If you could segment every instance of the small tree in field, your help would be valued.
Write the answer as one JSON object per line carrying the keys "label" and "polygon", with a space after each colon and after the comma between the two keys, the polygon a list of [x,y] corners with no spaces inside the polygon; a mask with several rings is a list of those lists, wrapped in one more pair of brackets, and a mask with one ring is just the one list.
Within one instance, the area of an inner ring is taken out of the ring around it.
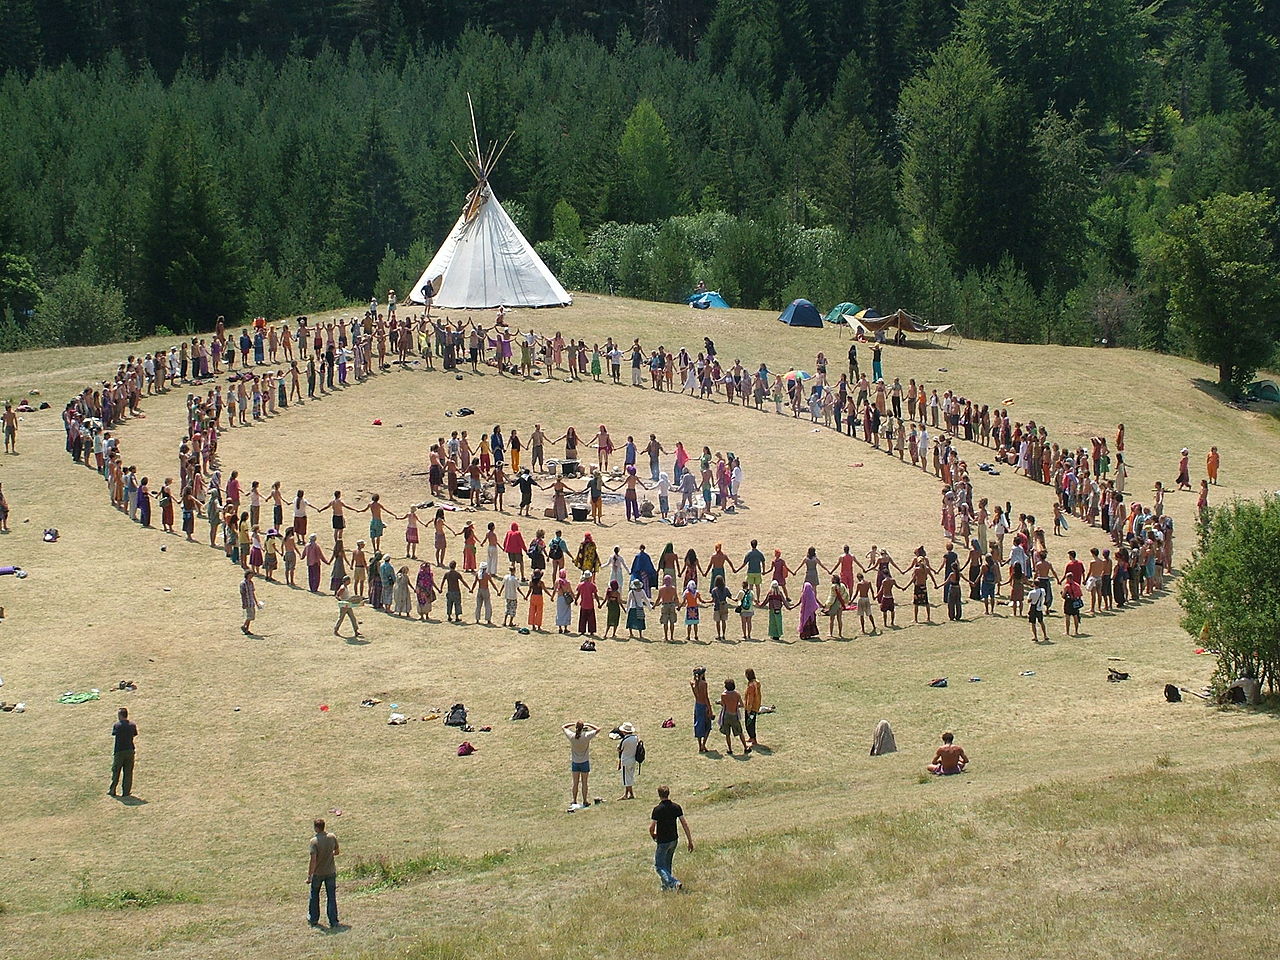
{"label": "small tree in field", "polygon": [[1280,496],[1267,496],[1260,501],[1237,500],[1213,510],[1199,526],[1197,547],[1179,585],[1179,598],[1184,610],[1182,625],[1192,636],[1203,637],[1205,645],[1218,651],[1220,673],[1228,680],[1246,673],[1253,675],[1273,693],[1280,684]]}

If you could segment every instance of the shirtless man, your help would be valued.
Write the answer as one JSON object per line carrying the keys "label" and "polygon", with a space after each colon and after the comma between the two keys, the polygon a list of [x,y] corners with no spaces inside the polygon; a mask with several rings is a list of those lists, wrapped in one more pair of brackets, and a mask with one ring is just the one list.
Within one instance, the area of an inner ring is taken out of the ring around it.
{"label": "shirtless man", "polygon": [[359,512],[370,512],[371,516],[370,529],[370,539],[374,551],[380,551],[380,541],[385,530],[384,513],[391,518],[400,520],[405,518],[396,515],[380,501],[380,494],[374,493],[371,497],[371,501],[365,507],[359,508]]}
{"label": "shirtless man", "polygon": [[640,511],[638,503],[638,489],[648,489],[644,483],[639,479],[634,467],[627,467],[627,473],[622,482],[621,488],[625,488],[624,500],[626,520],[640,523]]}
{"label": "shirtless man", "polygon": [[1052,583],[1061,581],[1057,571],[1047,559],[1047,553],[1043,550],[1036,552],[1036,559],[1034,565],[1034,575],[1037,585],[1045,590],[1044,610],[1046,614],[1052,611],[1053,594],[1052,589]]}
{"label": "shirtless man", "polygon": [[[660,613],[660,621],[663,629],[664,641],[673,642],[676,624],[676,609],[678,598],[678,592],[669,574],[664,580],[663,585],[659,587],[656,598]],[[700,750],[705,750],[705,735],[700,741]],[[704,680],[702,688],[704,695],[706,689]]]}
{"label": "shirtless man", "polygon": [[345,525],[344,509],[355,509],[344,503],[340,490],[334,490],[333,499],[318,509],[318,513],[327,510],[333,510],[332,525],[335,542],[341,539]]}
{"label": "shirtless man", "polygon": [[866,580],[864,574],[859,572],[856,577],[856,581],[854,585],[854,594],[861,630],[864,634],[868,633],[866,626],[868,618],[871,623],[871,634],[875,633],[877,629],[871,604],[871,592],[874,585]]}
{"label": "shirtless man", "polygon": [[694,700],[694,730],[698,743],[699,753],[707,751],[706,741],[711,727],[712,713],[705,673],[705,668],[699,667],[694,670],[690,685]]}
{"label": "shirtless man", "polygon": [[6,402],[2,420],[3,424],[4,447],[6,453],[17,454],[16,441],[18,422],[18,417],[11,403]]}
{"label": "shirtless man", "polygon": [[937,775],[952,775],[962,773],[969,761],[965,751],[958,745],[954,744],[954,736],[952,732],[947,731],[942,734],[942,745],[938,748],[932,762],[926,767],[929,773]]}
{"label": "shirtless man", "polygon": [[922,548],[918,553],[916,559],[911,568],[911,575],[913,587],[913,614],[914,622],[918,623],[918,617],[919,609],[923,606],[926,612],[927,622],[932,624],[931,615],[931,609],[928,598],[927,581],[932,581],[935,589],[938,585],[935,575],[935,571]]}

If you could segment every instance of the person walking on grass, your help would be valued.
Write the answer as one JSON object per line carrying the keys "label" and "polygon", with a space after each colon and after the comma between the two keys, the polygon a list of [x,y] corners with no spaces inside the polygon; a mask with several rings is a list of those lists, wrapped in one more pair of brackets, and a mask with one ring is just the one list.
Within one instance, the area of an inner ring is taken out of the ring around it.
{"label": "person walking on grass", "polygon": [[108,795],[113,797],[117,795],[117,788],[121,788],[121,795],[125,797],[132,796],[133,773],[135,761],[135,749],[134,742],[138,732],[136,724],[128,719],[128,708],[121,707],[118,711],[118,718],[111,731],[114,741],[112,768],[112,777]]}
{"label": "person walking on grass", "polygon": [[248,636],[252,636],[251,625],[256,617],[257,610],[264,605],[257,600],[253,571],[246,569],[240,587],[240,594],[242,610],[244,615],[244,622],[241,627],[242,633]]}
{"label": "person walking on grass", "polygon": [[663,890],[679,891],[682,885],[672,872],[674,855],[679,842],[679,832],[677,825],[684,830],[688,852],[694,851],[694,843],[687,820],[681,807],[670,799],[669,786],[664,785],[657,788],[659,803],[652,809],[649,827],[649,835],[656,845],[654,858],[655,870],[659,876]]}
{"label": "person walking on grass", "polygon": [[340,853],[339,841],[335,835],[327,831],[325,819],[316,819],[313,824],[315,833],[309,842],[309,862],[307,878],[309,890],[308,924],[312,927],[319,927],[319,899],[321,886],[325,889],[327,918],[331,929],[340,928],[336,895],[336,870],[335,859]]}
{"label": "person walking on grass", "polygon": [[352,595],[350,587],[351,580],[350,576],[344,576],[341,581],[336,591],[335,596],[338,603],[339,614],[333,630],[335,636],[339,636],[339,628],[345,620],[349,620],[353,630],[354,638],[360,638],[364,635],[360,633],[353,608],[363,603],[363,599]]}
{"label": "person walking on grass", "polygon": [[566,723],[561,730],[571,746],[572,795],[569,811],[586,808],[590,805],[588,789],[590,766],[590,746],[592,739],[600,732],[597,726],[579,720],[574,723]]}

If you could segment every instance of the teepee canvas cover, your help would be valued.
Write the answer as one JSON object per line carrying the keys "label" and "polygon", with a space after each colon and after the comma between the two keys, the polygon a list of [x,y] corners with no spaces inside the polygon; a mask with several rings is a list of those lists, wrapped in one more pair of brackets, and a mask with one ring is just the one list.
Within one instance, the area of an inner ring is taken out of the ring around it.
{"label": "teepee canvas cover", "polygon": [[434,291],[433,304],[448,308],[538,307],[568,305],[573,300],[518,229],[492,192],[486,179],[480,181],[469,195],[461,216],[413,289],[414,299],[423,300],[423,287],[430,281]]}
{"label": "teepee canvas cover", "polygon": [[461,216],[410,293],[419,303],[425,299],[424,287],[430,282],[434,305],[449,308],[540,307],[569,305],[573,300],[531,246],[494,195],[488,181],[501,151],[495,143],[485,155],[481,151],[472,109],[474,156],[470,159],[458,151],[476,180],[476,186],[468,193]]}

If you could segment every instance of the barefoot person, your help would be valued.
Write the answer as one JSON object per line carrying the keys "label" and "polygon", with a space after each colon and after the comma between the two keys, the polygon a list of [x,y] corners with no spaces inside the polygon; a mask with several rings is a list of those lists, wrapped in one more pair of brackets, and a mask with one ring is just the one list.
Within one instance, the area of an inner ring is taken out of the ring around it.
{"label": "barefoot person", "polygon": [[927,767],[928,772],[937,775],[952,775],[962,773],[968,763],[969,759],[962,748],[954,743],[954,736],[952,732],[947,731],[942,734],[942,743],[938,748],[932,761]]}
{"label": "barefoot person", "polygon": [[590,766],[590,742],[599,732],[598,726],[580,721],[563,724],[562,731],[570,745],[571,755],[572,793],[569,810],[584,809],[590,805],[588,789]]}
{"label": "barefoot person", "polygon": [[698,743],[698,750],[701,754],[707,750],[706,741],[711,729],[711,707],[706,680],[706,667],[695,667],[693,671],[693,677],[690,681],[691,690],[694,700],[693,723],[693,731]]}
{"label": "barefoot person", "polygon": [[736,734],[743,748],[743,754],[751,753],[752,746],[747,743],[741,720],[741,712],[743,708],[743,698],[736,690],[735,679],[726,678],[720,700],[719,730],[726,740],[728,754],[733,756],[732,736]]}

